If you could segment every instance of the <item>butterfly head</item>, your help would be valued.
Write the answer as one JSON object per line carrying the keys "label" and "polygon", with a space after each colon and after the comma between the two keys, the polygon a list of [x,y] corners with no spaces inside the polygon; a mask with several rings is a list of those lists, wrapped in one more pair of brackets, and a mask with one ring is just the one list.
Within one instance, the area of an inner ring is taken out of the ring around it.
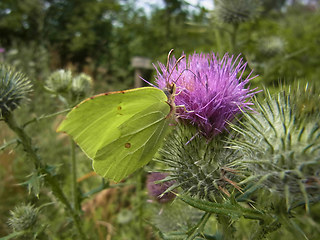
{"label": "butterfly head", "polygon": [[175,94],[176,90],[176,85],[175,83],[171,83],[167,82],[165,89],[163,90],[167,96],[167,97],[171,97],[170,96]]}
{"label": "butterfly head", "polygon": [[168,105],[169,103],[170,109],[171,107],[170,114],[168,115],[172,115],[172,113],[175,113],[176,107],[175,103],[174,100],[175,102],[176,91],[176,87],[175,83],[171,83],[167,82],[167,85],[163,91],[166,95],[168,100],[167,101]]}

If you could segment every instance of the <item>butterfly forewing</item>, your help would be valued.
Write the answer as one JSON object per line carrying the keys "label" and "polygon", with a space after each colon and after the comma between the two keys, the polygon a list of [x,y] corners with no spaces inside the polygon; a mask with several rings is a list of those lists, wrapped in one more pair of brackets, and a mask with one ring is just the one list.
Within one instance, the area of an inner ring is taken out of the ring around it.
{"label": "butterfly forewing", "polygon": [[162,103],[166,101],[167,97],[161,90],[150,87],[144,87],[130,90],[98,95],[92,98],[85,100],[72,110],[58,128],[58,131],[65,132],[70,135],[86,154],[92,159],[93,159],[97,151],[120,137],[121,133],[118,127],[135,115],[156,103]]}

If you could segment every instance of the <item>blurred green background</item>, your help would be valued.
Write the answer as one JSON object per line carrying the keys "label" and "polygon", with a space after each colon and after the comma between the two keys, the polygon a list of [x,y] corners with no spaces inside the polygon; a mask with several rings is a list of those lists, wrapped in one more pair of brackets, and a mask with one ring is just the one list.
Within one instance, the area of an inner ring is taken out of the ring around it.
{"label": "blurred green background", "polygon": [[[58,69],[68,69],[75,73],[86,73],[92,77],[94,85],[93,93],[134,88],[135,67],[132,63],[133,58],[138,56],[148,58],[152,63],[165,62],[170,49],[175,48],[174,54],[178,57],[183,53],[206,52],[214,52],[222,56],[226,53],[237,55],[241,53],[243,58],[248,62],[248,71],[252,69],[260,76],[252,82],[252,86],[265,87],[275,91],[281,85],[309,83],[317,87],[320,71],[320,2],[315,0],[243,0],[237,5],[219,4],[219,1],[209,0],[188,1],[178,0],[148,1],[119,0],[0,0],[0,62],[12,65],[26,74],[34,83],[34,90],[27,105],[15,112],[19,120],[23,123],[37,116],[53,113],[65,108],[61,102],[44,91],[43,87],[50,73]],[[147,199],[145,188],[145,173],[152,167],[149,166],[131,179],[124,187],[107,189],[84,202],[82,207],[85,211],[85,230],[94,239],[158,239],[142,214],[152,215],[154,211],[151,207],[147,213],[141,213]],[[0,152],[0,237],[10,233],[6,222],[10,211],[19,203],[26,201],[40,205],[47,202],[55,202],[54,198],[45,188],[41,190],[40,199],[28,193],[28,189],[22,184],[33,169],[21,149],[11,148]],[[71,191],[67,183],[70,177],[68,139],[54,132],[63,116],[31,124],[27,129],[45,162],[55,166],[66,192]],[[40,220],[48,224],[46,232],[52,232],[52,239],[68,239],[68,219],[59,219],[59,206],[43,209]],[[91,171],[91,162],[79,150],[78,155],[79,168],[80,184],[83,191],[89,191],[100,183],[99,177],[86,177]],[[9,141],[14,136],[4,123],[0,121],[0,142]],[[145,78],[152,82],[155,71],[149,66],[139,71]]]}

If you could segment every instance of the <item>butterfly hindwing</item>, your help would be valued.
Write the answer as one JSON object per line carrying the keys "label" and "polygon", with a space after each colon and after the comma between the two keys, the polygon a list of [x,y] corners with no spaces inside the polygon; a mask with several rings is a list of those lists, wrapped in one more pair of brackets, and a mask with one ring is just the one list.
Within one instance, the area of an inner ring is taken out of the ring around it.
{"label": "butterfly hindwing", "polygon": [[111,143],[100,149],[97,153],[94,159],[93,166],[98,174],[108,178],[112,178],[117,181],[130,174],[150,161],[160,146],[163,138],[164,138],[166,133],[169,128],[169,121],[171,120],[166,117],[170,109],[169,105],[164,102],[159,102],[140,112],[118,127],[121,133],[121,137],[120,137]]}

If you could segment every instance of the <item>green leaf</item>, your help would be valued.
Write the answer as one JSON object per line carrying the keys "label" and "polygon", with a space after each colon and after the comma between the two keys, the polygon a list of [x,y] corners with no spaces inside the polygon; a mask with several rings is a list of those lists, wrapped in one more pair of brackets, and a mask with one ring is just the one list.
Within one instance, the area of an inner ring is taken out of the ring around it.
{"label": "green leaf", "polygon": [[211,213],[206,212],[200,220],[193,228],[188,231],[188,238],[187,236],[186,240],[190,240],[194,239],[201,234],[202,234],[204,228],[211,215]]}
{"label": "green leaf", "polygon": [[30,178],[28,180],[20,184],[21,185],[27,185],[29,193],[29,195],[32,191],[35,195],[35,196],[39,198],[40,188],[41,188],[42,180],[44,176],[45,175],[38,175],[38,172],[36,171],[32,172],[28,177]]}
{"label": "green leaf", "polygon": [[169,128],[170,116],[173,106],[174,93],[169,100],[163,91],[159,89],[151,87],[146,87],[129,90],[102,94],[90,98],[84,101],[77,106],[67,115],[66,119],[62,122],[57,131],[65,132],[73,137],[75,141],[93,162],[94,170],[103,177],[112,179],[118,182],[149,162],[152,158],[160,146]]}

